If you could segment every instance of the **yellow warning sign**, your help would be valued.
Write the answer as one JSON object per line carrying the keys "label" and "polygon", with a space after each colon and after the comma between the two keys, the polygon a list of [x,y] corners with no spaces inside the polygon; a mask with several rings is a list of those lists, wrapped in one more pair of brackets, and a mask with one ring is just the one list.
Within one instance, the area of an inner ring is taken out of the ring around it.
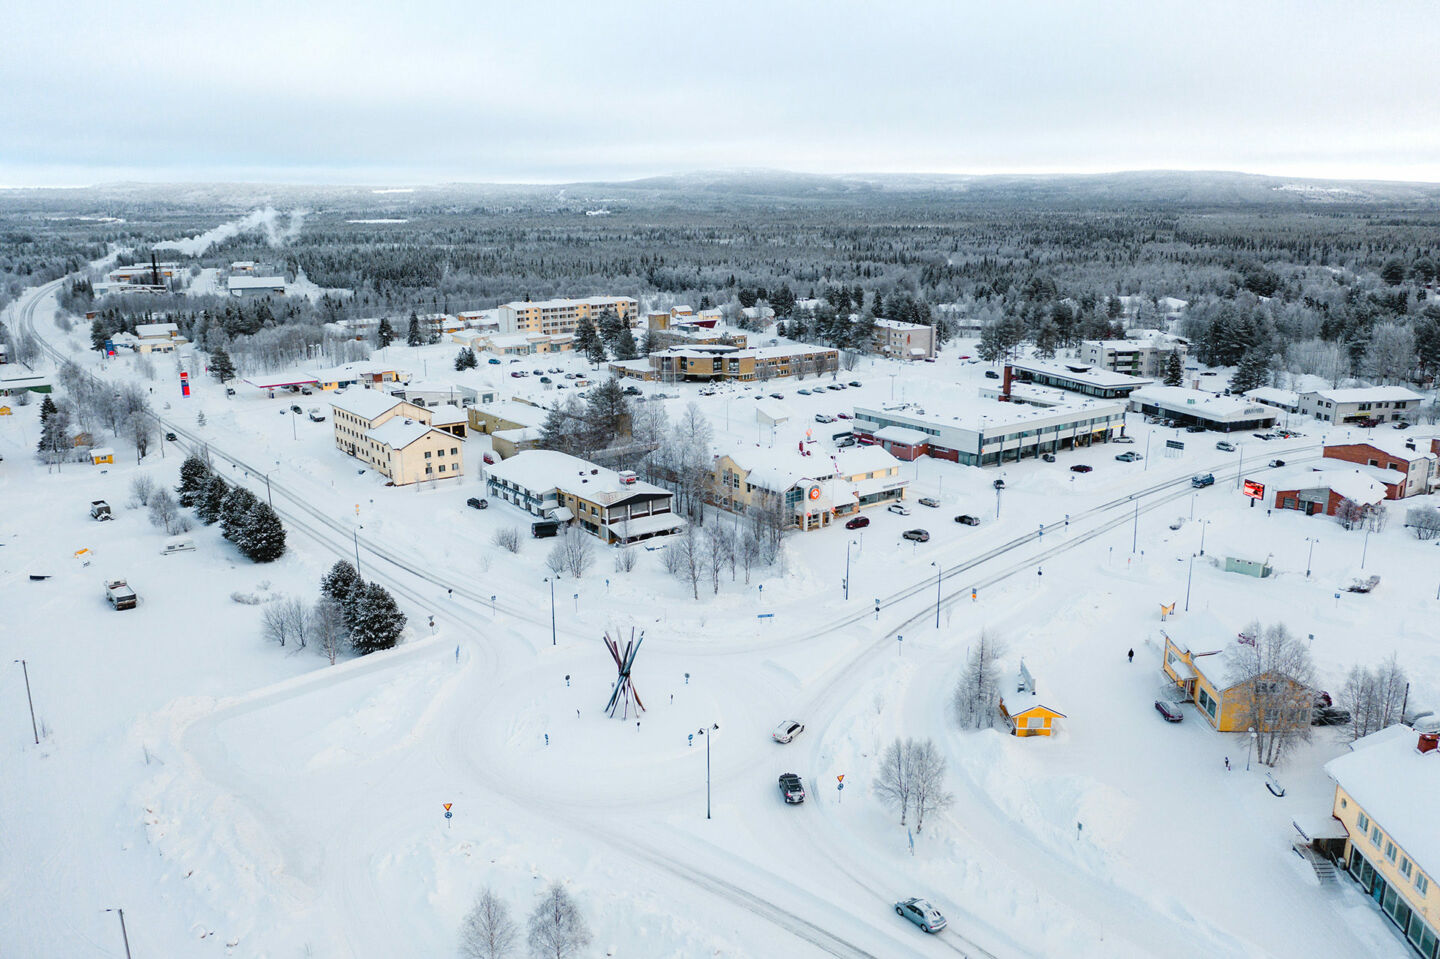
{"label": "yellow warning sign", "polygon": [[443,806],[445,811],[450,811],[451,809],[452,803],[444,803]]}

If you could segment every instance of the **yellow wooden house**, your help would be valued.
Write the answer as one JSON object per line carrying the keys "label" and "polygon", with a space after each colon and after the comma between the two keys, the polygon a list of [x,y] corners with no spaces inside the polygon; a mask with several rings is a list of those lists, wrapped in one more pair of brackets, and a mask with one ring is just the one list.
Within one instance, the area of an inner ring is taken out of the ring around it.
{"label": "yellow wooden house", "polygon": [[1053,734],[1055,720],[1066,718],[1065,714],[1045,705],[1038,703],[1021,708],[1008,708],[1002,696],[999,702],[998,711],[1013,735],[1024,737],[1031,736],[1049,736]]}
{"label": "yellow wooden house", "polygon": [[112,448],[106,447],[96,447],[89,450],[90,458],[92,465],[107,464],[114,464],[114,452]]}
{"label": "yellow wooden house", "polygon": [[1307,691],[1287,676],[1251,676],[1246,664],[1250,658],[1241,647],[1253,640],[1241,635],[1227,641],[1223,627],[1218,626],[1206,634],[1221,648],[1200,652],[1192,651],[1189,639],[1182,639],[1168,626],[1162,632],[1165,642],[1162,666],[1164,676],[1182,690],[1186,701],[1193,702],[1209,723],[1219,732],[1244,732],[1252,724],[1255,707],[1255,682],[1273,682],[1285,683],[1290,689],[1283,702],[1300,703],[1307,699]]}

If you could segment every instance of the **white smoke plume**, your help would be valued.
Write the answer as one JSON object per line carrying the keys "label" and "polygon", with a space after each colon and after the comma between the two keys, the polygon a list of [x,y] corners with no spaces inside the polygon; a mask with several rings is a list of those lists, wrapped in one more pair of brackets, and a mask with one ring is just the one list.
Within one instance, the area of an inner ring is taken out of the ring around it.
{"label": "white smoke plume", "polygon": [[181,240],[165,241],[155,244],[155,249],[172,249],[189,256],[200,256],[213,245],[222,242],[240,234],[263,230],[268,244],[275,249],[281,247],[299,236],[307,210],[295,209],[288,214],[289,222],[282,230],[281,221],[284,214],[270,207],[253,212],[240,219],[222,224],[201,234]]}

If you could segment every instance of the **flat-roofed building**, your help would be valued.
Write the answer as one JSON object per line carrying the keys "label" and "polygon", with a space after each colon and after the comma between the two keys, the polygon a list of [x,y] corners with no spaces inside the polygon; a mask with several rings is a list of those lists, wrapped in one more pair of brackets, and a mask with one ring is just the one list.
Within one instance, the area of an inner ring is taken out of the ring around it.
{"label": "flat-roofed building", "polygon": [[486,483],[489,496],[512,504],[540,518],[575,526],[608,544],[625,545],[676,532],[686,527],[685,519],[674,513],[672,492],[639,480],[634,472],[610,470],[562,452],[547,450],[526,450],[486,469]]}
{"label": "flat-roofed building", "polygon": [[1233,396],[1225,396],[1188,388],[1150,385],[1131,393],[1129,399],[1131,408],[1150,416],[1166,418],[1181,426],[1200,426],[1206,429],[1224,432],[1268,429],[1274,425],[1279,416],[1276,408]]}
{"label": "flat-roofed building", "polygon": [[[720,344],[708,346],[673,347],[650,355],[647,360],[657,379],[668,382],[737,380],[748,381],[790,377],[803,377],[836,371],[839,367],[839,351],[833,348],[805,345],[740,348]],[[627,375],[628,367],[615,368],[619,364],[611,366],[620,375]]]}
{"label": "flat-roofed building", "polygon": [[1020,382],[1052,387],[1083,395],[1103,399],[1123,399],[1138,389],[1153,383],[1150,379],[1104,369],[1085,363],[1027,360],[1008,363],[1004,377],[1007,382]]}
{"label": "flat-roofed building", "polygon": [[1092,366],[1137,377],[1156,378],[1164,376],[1171,354],[1177,354],[1182,364],[1188,355],[1190,342],[1182,338],[1156,331],[1145,331],[1146,336],[1116,340],[1086,340],[1081,343],[1080,358]]}
{"label": "flat-roofed building", "polygon": [[987,466],[1104,442],[1119,434],[1124,425],[1124,408],[1120,403],[1092,400],[1045,408],[1014,403],[980,401],[955,416],[945,417],[902,409],[854,408],[854,434],[864,441],[884,445],[890,453],[910,459],[923,455],[967,465]]}
{"label": "flat-roofed building", "polygon": [[907,360],[921,360],[934,357],[936,353],[935,328],[922,324],[905,322],[888,319],[875,318],[872,340],[872,351],[884,356]]}
{"label": "flat-roofed building", "polygon": [[1408,388],[1397,386],[1336,389],[1301,392],[1299,396],[1299,412],[1325,422],[1340,424],[1373,422],[1380,423],[1403,419],[1418,409],[1424,398]]}
{"label": "flat-roofed building", "polygon": [[284,277],[277,276],[265,277],[242,275],[232,275],[227,278],[227,290],[230,296],[240,298],[253,298],[269,296],[283,296],[286,292],[286,285]]}
{"label": "flat-roofed building", "polygon": [[607,312],[614,312],[628,326],[638,314],[638,301],[631,297],[619,296],[599,296],[577,299],[555,299],[540,301],[518,301],[501,305],[498,310],[499,328],[502,333],[539,333],[548,334],[573,333],[581,322],[587,320],[598,325],[600,317]]}

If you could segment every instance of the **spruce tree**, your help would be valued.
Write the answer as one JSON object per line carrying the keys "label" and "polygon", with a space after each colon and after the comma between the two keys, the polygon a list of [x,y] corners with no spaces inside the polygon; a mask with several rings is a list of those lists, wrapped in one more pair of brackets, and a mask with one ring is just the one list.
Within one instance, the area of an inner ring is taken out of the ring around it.
{"label": "spruce tree", "polygon": [[98,317],[92,322],[91,331],[91,336],[92,348],[98,351],[104,351],[105,342],[109,339],[109,332],[102,320]]}
{"label": "spruce tree", "polygon": [[351,628],[351,642],[362,655],[379,650],[391,648],[399,641],[405,626],[406,618],[389,592],[376,583],[366,583],[357,593],[354,612],[354,622]]}
{"label": "spruce tree", "polygon": [[208,483],[212,471],[206,462],[193,454],[182,463],[180,470],[180,483],[176,490],[181,505],[187,507],[195,507],[198,497]]}
{"label": "spruce tree", "polygon": [[1241,359],[1236,371],[1230,382],[1229,387],[1232,393],[1241,394],[1261,386],[1266,382],[1269,372],[1269,354],[1265,349],[1257,347],[1247,351]]}
{"label": "spruce tree", "polygon": [[[594,364],[604,360],[604,347],[594,326],[587,320],[583,320],[576,330],[574,347],[576,351],[582,353]],[[599,361],[594,358],[597,350],[600,357]]]}
{"label": "spruce tree", "polygon": [[392,326],[387,318],[382,318],[379,323],[377,331],[377,342],[381,348],[385,348],[393,341],[395,334]]}
{"label": "spruce tree", "polygon": [[627,327],[622,327],[615,339],[613,346],[614,357],[618,360],[632,360],[638,358],[639,353],[632,331]]}
{"label": "spruce tree", "polygon": [[253,561],[259,563],[269,563],[281,557],[285,550],[286,533],[278,515],[268,504],[258,502],[251,511],[237,545],[241,552]]}
{"label": "spruce tree", "polygon": [[69,410],[56,404],[50,394],[46,394],[41,406],[41,435],[37,450],[51,462],[59,461],[67,449],[72,447]]}
{"label": "spruce tree", "polygon": [[239,545],[244,535],[249,523],[251,513],[259,501],[247,488],[236,486],[227,493],[221,503],[219,517],[223,537]]}
{"label": "spruce tree", "polygon": [[201,492],[195,499],[195,507],[197,516],[204,524],[209,525],[214,523],[221,517],[223,502],[229,492],[230,486],[220,475],[212,474]]}
{"label": "spruce tree", "polygon": [[356,568],[346,560],[339,560],[321,580],[321,592],[339,605],[343,612],[346,628],[353,627],[356,602],[365,583]]}
{"label": "spruce tree", "polygon": [[410,317],[407,333],[407,345],[414,347],[424,344],[424,340],[420,328],[418,316],[413,312]]}
{"label": "spruce tree", "polygon": [[1164,385],[1173,387],[1182,385],[1183,379],[1183,367],[1178,351],[1172,351],[1168,357],[1163,381]]}
{"label": "spruce tree", "polygon": [[236,373],[233,363],[226,350],[222,346],[218,346],[211,352],[210,369],[211,373],[219,382],[223,383],[234,378]]}

